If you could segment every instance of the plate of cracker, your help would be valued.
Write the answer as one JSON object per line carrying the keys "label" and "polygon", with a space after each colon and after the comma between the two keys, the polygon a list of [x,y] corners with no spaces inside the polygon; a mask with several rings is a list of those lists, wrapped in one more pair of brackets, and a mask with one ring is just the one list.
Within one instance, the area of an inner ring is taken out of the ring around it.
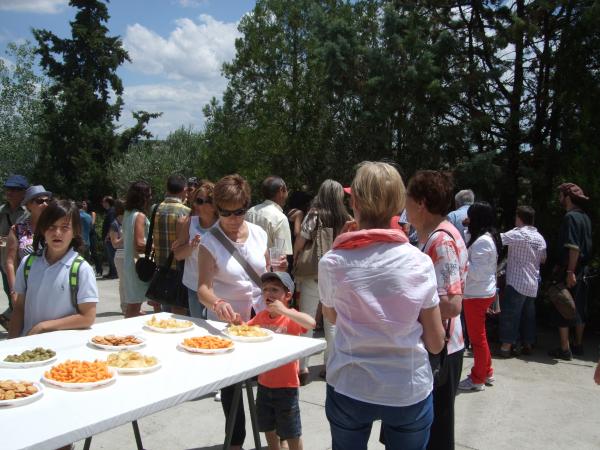
{"label": "plate of cracker", "polygon": [[132,335],[126,335],[120,336],[110,334],[112,335],[95,336],[89,339],[89,343],[99,348],[107,350],[111,350],[134,349],[139,348],[145,345],[145,339]]}
{"label": "plate of cracker", "polygon": [[10,380],[0,380],[0,406],[18,406],[33,402],[40,398],[43,394],[43,386],[38,382]]}

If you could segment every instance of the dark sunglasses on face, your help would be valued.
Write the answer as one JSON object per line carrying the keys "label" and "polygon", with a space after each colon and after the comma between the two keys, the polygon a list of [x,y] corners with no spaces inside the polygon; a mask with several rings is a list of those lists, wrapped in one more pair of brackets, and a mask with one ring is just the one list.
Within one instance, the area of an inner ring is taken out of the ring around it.
{"label": "dark sunglasses on face", "polygon": [[212,200],[210,199],[203,199],[199,197],[198,196],[195,200],[195,203],[198,205],[208,204],[212,204]]}
{"label": "dark sunglasses on face", "polygon": [[34,201],[37,205],[41,205],[45,203],[47,204],[51,201],[50,200],[49,198],[38,198],[34,199]]}
{"label": "dark sunglasses on face", "polygon": [[247,208],[240,208],[236,210],[227,210],[219,208],[218,207],[218,212],[220,216],[224,217],[228,217],[232,215],[239,217],[245,215],[247,211]]}

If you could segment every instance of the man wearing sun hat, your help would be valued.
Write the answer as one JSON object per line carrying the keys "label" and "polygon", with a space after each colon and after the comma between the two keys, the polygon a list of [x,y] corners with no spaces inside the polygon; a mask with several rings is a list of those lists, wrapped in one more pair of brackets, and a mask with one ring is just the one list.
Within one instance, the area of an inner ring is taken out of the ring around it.
{"label": "man wearing sun hat", "polygon": [[[10,290],[5,270],[7,237],[12,226],[13,225],[26,219],[29,214],[25,206],[22,205],[26,190],[29,186],[29,182],[23,175],[13,174],[8,177],[4,183],[5,195],[5,203],[0,206],[0,271],[2,278],[4,291],[10,300]],[[5,314],[0,315],[0,324],[4,325],[6,322]]]}
{"label": "man wearing sun hat", "polygon": [[[590,217],[582,210],[589,199],[580,187],[570,182],[561,184],[558,188],[559,202],[566,212],[562,221],[557,248],[558,258],[554,270],[555,278],[564,282],[571,292],[576,304],[576,319],[569,321],[556,313],[556,318],[559,329],[560,347],[549,352],[549,355],[557,359],[570,360],[574,354],[580,357],[583,353],[582,341],[585,324],[585,315],[587,296],[587,287],[584,277],[592,252],[592,234]],[[575,340],[572,346],[569,342],[569,327],[575,325]]]}

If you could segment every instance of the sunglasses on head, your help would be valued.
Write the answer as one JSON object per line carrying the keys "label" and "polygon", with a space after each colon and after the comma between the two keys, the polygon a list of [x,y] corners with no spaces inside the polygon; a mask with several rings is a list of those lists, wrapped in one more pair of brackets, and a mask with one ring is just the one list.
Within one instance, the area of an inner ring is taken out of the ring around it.
{"label": "sunglasses on head", "polygon": [[212,204],[212,200],[210,199],[205,199],[198,197],[195,199],[195,203],[198,205],[208,204]]}
{"label": "sunglasses on head", "polygon": [[218,212],[220,216],[224,217],[228,217],[232,215],[237,216],[243,216],[247,213],[247,208],[240,208],[236,210],[229,210],[218,208]]}
{"label": "sunglasses on head", "polygon": [[48,204],[50,201],[50,199],[48,198],[37,198],[33,200],[37,205]]}

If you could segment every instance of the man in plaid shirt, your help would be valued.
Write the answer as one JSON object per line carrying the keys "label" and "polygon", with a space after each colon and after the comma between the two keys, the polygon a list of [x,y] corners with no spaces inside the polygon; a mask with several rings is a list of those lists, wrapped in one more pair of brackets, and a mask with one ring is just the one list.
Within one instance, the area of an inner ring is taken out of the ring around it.
{"label": "man in plaid shirt", "polygon": [[523,354],[530,354],[535,340],[535,300],[538,290],[540,265],[546,261],[546,243],[544,239],[534,226],[535,210],[529,206],[519,206],[516,211],[515,228],[501,235],[502,243],[508,247],[508,254],[506,276],[506,288],[501,306],[500,321],[500,339],[501,343],[500,355],[504,357],[511,357],[514,351],[514,347],[520,339]]}
{"label": "man in plaid shirt", "polygon": [[[157,265],[161,266],[165,265],[177,236],[176,232],[178,220],[183,217],[189,215],[191,209],[184,205],[187,195],[186,189],[187,185],[187,181],[182,175],[174,174],[167,179],[167,192],[164,200],[159,205],[157,209],[156,214],[153,232],[153,247],[155,255],[155,261]],[[186,312],[184,308],[171,307],[172,313],[185,314]],[[176,261],[173,257],[172,268],[176,268]]]}

